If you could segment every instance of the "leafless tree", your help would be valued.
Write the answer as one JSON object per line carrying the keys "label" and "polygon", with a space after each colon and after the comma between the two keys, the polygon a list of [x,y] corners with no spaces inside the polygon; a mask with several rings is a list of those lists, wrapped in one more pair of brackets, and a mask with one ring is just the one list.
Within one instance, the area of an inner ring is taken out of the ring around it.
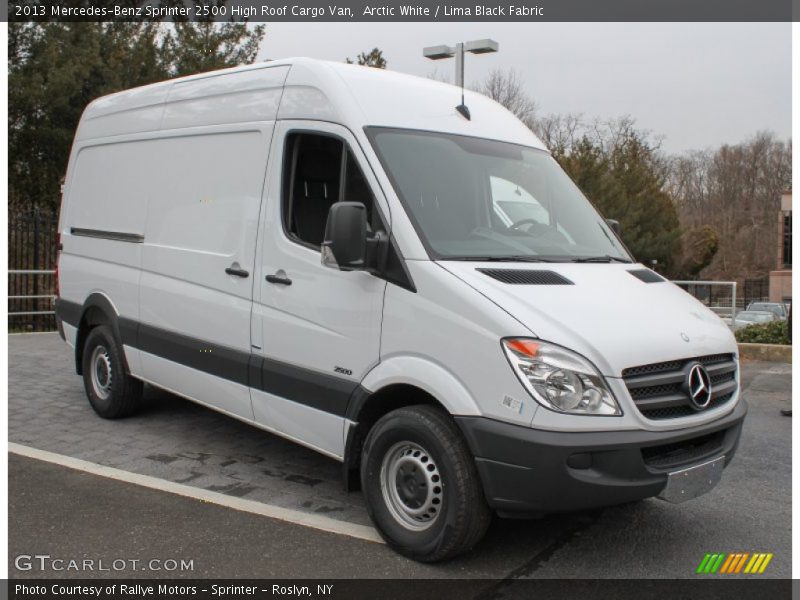
{"label": "leafless tree", "polygon": [[777,140],[772,133],[760,132],[746,142],[735,145],[725,145],[716,150],[692,152],[671,160],[668,184],[677,206],[684,229],[696,229],[706,226],[713,228],[719,235],[719,249],[713,261],[700,275],[704,278],[716,278],[740,281],[745,278],[766,276],[776,265],[778,246],[778,222],[781,193],[791,186],[791,144]]}
{"label": "leafless tree", "polygon": [[581,138],[585,131],[583,115],[579,114],[566,114],[562,115],[548,115],[535,121],[532,128],[545,145],[555,153],[561,155],[568,153]]}
{"label": "leafless tree", "polygon": [[513,113],[525,124],[530,128],[534,126],[537,108],[535,101],[529,96],[524,87],[522,79],[513,68],[506,70],[495,68],[489,74],[485,80],[477,85],[475,89],[496,101]]}
{"label": "leafless tree", "polygon": [[475,89],[494,99],[513,112],[538,135],[557,159],[568,162],[574,150],[587,141],[608,156],[634,132],[643,141],[665,191],[675,204],[683,233],[683,256],[675,261],[690,266],[692,274],[704,278],[735,280],[765,276],[775,268],[778,250],[778,226],[780,195],[792,185],[791,170],[792,143],[779,140],[770,132],[760,132],[744,143],[668,156],[661,149],[661,138],[649,132],[641,132],[629,115],[614,119],[588,118],[579,113],[538,116],[536,104],[526,91],[521,77],[513,70],[494,69]]}
{"label": "leafless tree", "polygon": [[438,68],[435,68],[434,70],[426,75],[427,78],[436,81],[444,83],[452,83],[452,79],[447,75],[443,72],[440,72]]}

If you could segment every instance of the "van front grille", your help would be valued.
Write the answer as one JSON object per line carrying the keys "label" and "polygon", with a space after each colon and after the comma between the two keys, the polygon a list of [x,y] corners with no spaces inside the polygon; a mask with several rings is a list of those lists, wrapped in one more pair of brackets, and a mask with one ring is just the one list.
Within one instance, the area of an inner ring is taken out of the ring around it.
{"label": "van front grille", "polygon": [[718,354],[643,365],[622,370],[623,379],[634,402],[642,415],[649,419],[660,420],[691,416],[697,413],[685,388],[686,375],[690,364],[699,363],[704,366],[710,376],[712,393],[710,403],[702,410],[708,410],[722,406],[733,398],[737,388],[737,366],[734,354]]}

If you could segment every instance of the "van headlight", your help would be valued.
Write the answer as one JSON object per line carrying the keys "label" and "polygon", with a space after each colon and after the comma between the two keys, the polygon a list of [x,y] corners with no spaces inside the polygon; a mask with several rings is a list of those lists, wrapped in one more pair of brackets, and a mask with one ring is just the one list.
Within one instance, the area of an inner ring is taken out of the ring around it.
{"label": "van headlight", "polygon": [[524,386],[538,403],[552,410],[565,413],[587,415],[621,416],[622,412],[612,393],[608,388],[603,377],[591,363],[581,356],[564,348],[535,339],[525,338],[508,338],[502,340],[502,346],[512,367]]}

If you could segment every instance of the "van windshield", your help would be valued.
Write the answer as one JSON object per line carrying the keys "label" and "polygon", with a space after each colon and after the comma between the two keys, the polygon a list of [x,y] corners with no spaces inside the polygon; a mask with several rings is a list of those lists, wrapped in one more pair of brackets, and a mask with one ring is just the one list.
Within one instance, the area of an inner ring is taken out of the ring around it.
{"label": "van windshield", "polygon": [[585,259],[629,262],[631,257],[604,220],[551,156],[545,151],[498,141],[441,133],[371,127],[367,132],[384,168],[423,242],[433,258],[459,260],[532,260],[569,261]]}

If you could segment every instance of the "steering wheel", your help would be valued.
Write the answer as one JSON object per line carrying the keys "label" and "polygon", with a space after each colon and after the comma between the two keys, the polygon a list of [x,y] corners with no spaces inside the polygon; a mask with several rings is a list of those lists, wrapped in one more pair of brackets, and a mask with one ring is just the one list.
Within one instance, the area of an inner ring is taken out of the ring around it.
{"label": "steering wheel", "polygon": [[508,229],[513,229],[515,230],[522,226],[527,224],[534,225],[538,225],[542,227],[547,227],[539,222],[537,219],[531,218],[526,218],[518,221],[509,226]]}

